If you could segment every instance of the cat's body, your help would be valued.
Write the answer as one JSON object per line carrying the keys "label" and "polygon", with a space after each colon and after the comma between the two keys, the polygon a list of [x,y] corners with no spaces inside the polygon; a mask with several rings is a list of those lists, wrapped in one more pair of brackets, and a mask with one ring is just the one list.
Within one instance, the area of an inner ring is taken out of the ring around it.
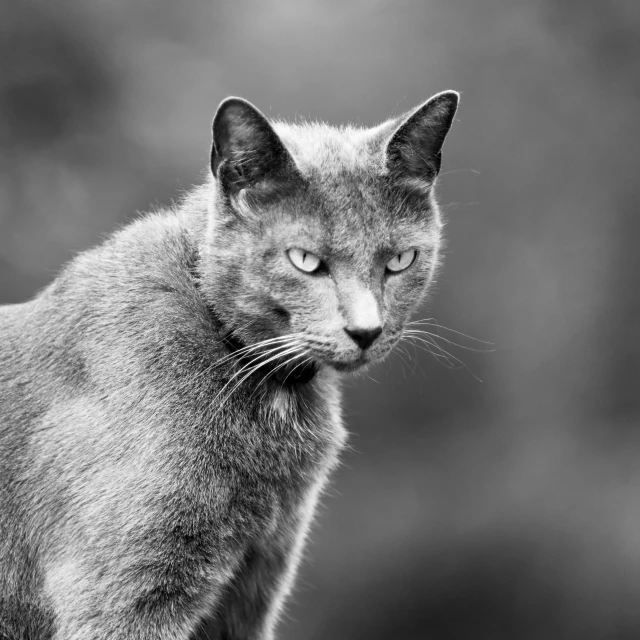
{"label": "cat's body", "polygon": [[[220,639],[268,639],[289,589],[315,504],[345,440],[339,409],[339,373],[380,357],[392,348],[420,294],[404,301],[405,289],[424,294],[436,268],[440,223],[430,190],[440,159],[424,185],[401,197],[385,183],[371,184],[376,175],[386,174],[384,158],[393,156],[388,141],[400,125],[371,133],[340,131],[345,149],[335,148],[336,130],[278,130],[288,152],[279,147],[274,131],[245,103],[231,101],[214,123],[213,179],[176,209],[145,216],[74,260],[50,286],[30,302],[0,308],[0,638],[39,640],[187,639],[208,616]],[[381,288],[372,284],[381,272],[370,267],[396,231],[432,253],[412,269]],[[282,247],[312,244],[330,267],[325,278],[320,269],[295,268],[275,248],[287,234],[297,234]],[[407,208],[385,226],[392,197]],[[385,141],[381,163],[371,162],[373,154],[382,136]],[[447,131],[456,105],[451,97],[446,116]],[[333,169],[313,161],[323,154]],[[424,221],[414,222],[422,200]],[[346,215],[331,221],[339,207]]]}
{"label": "cat's body", "polygon": [[[2,364],[27,373],[7,379],[1,371],[3,415],[11,414],[14,428],[2,430],[3,473],[0,479],[0,546],[19,563],[0,578],[4,596],[20,590],[42,595],[37,605],[68,611],[78,620],[96,620],[83,626],[82,638],[103,637],[101,611],[109,610],[108,624],[115,629],[126,623],[128,606],[162,610],[173,601],[187,610],[173,622],[186,633],[199,618],[211,611],[223,591],[233,597],[227,581],[240,572],[249,583],[246,597],[263,606],[273,590],[251,576],[257,548],[268,556],[267,562],[286,570],[311,513],[307,503],[318,492],[344,438],[338,412],[335,373],[328,370],[296,392],[277,382],[257,388],[247,380],[233,398],[244,407],[239,415],[235,404],[211,404],[232,374],[215,363],[229,352],[218,339],[220,328],[199,294],[188,267],[195,251],[189,233],[176,214],[166,213],[142,219],[70,266],[64,274],[34,301],[0,310]],[[134,628],[125,637],[165,638],[161,630],[150,627],[147,635]],[[76,638],[59,619],[59,638]],[[165,576],[167,565],[176,567],[176,576]],[[113,266],[102,273],[99,269],[103,260]],[[166,637],[176,637],[167,624]]]}

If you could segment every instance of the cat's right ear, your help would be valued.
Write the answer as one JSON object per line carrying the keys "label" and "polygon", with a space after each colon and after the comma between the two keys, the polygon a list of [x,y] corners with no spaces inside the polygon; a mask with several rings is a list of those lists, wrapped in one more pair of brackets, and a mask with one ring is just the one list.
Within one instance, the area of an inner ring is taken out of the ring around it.
{"label": "cat's right ear", "polygon": [[219,181],[226,192],[234,194],[243,189],[267,189],[291,180],[297,173],[297,168],[290,154],[264,115],[249,102],[240,98],[231,97],[224,100],[218,108],[213,121],[213,141],[211,155],[211,169],[214,176]]}

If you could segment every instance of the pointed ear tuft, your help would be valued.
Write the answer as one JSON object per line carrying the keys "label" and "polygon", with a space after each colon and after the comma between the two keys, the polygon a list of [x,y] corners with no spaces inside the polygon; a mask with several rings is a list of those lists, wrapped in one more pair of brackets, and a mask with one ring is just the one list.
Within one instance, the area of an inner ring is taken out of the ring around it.
{"label": "pointed ear tuft", "polygon": [[264,115],[250,103],[240,98],[231,97],[224,100],[218,108],[213,121],[213,141],[211,155],[211,167],[214,177],[220,180],[224,189],[234,193],[244,188],[260,187],[284,181],[297,173],[294,161],[282,142]]}
{"label": "pointed ear tuft", "polygon": [[399,180],[415,183],[416,179],[427,188],[433,183],[440,169],[442,147],[456,112],[460,95],[454,91],[445,91],[434,96],[402,119],[401,123],[392,135],[386,146],[386,163],[392,175]]}

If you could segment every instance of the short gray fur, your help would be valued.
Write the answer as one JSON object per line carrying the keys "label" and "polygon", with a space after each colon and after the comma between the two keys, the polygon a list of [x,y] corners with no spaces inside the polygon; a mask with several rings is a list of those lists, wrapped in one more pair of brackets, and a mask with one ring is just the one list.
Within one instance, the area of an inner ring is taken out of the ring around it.
{"label": "short gray fur", "polygon": [[[221,640],[270,640],[295,574],[315,506],[346,439],[340,416],[340,376],[384,357],[398,343],[406,322],[428,290],[438,266],[442,224],[433,193],[443,143],[457,108],[458,94],[444,91],[411,112],[372,129],[268,122],[254,106],[234,97],[223,102],[215,116],[211,178],[175,208],[145,215],[73,260],[45,290],[27,303],[0,307],[0,638],[15,640],[187,640],[207,618]],[[382,330],[371,346],[362,350],[345,330],[374,316]],[[323,270],[305,274],[290,262],[286,250],[298,246],[322,258]],[[400,251],[416,249],[415,263],[401,273],[388,273],[384,264]]]}

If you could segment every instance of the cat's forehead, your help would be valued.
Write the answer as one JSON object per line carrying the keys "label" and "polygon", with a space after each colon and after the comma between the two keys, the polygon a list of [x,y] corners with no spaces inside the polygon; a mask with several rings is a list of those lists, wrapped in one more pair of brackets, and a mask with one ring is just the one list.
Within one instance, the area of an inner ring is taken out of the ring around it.
{"label": "cat's forehead", "polygon": [[412,216],[407,208],[406,199],[389,187],[385,179],[384,130],[386,124],[374,129],[351,127],[336,128],[322,123],[297,125],[275,124],[276,131],[291,154],[299,170],[308,181],[303,195],[294,195],[287,204],[294,218],[301,221],[300,226],[294,225],[293,229],[305,229],[304,236],[310,243],[308,248],[321,246],[363,256],[375,253],[381,247],[393,247],[397,244],[423,244],[425,236],[433,233],[433,218],[430,214],[428,199],[423,202],[421,216]]}
{"label": "cat's forehead", "polygon": [[348,127],[337,128],[319,122],[319,124],[291,125],[284,124],[279,127],[278,133],[290,152],[300,173],[307,179],[307,187],[301,205],[310,207],[312,213],[336,231],[345,231],[349,227],[354,232],[376,219],[378,229],[385,221],[390,204],[383,176],[385,170],[381,146],[371,130]]}
{"label": "cat's forehead", "polygon": [[384,171],[383,157],[374,130],[348,126],[338,128],[322,123],[295,124],[275,123],[274,128],[294,159],[298,168],[303,175],[319,174],[327,176],[379,174]]}

